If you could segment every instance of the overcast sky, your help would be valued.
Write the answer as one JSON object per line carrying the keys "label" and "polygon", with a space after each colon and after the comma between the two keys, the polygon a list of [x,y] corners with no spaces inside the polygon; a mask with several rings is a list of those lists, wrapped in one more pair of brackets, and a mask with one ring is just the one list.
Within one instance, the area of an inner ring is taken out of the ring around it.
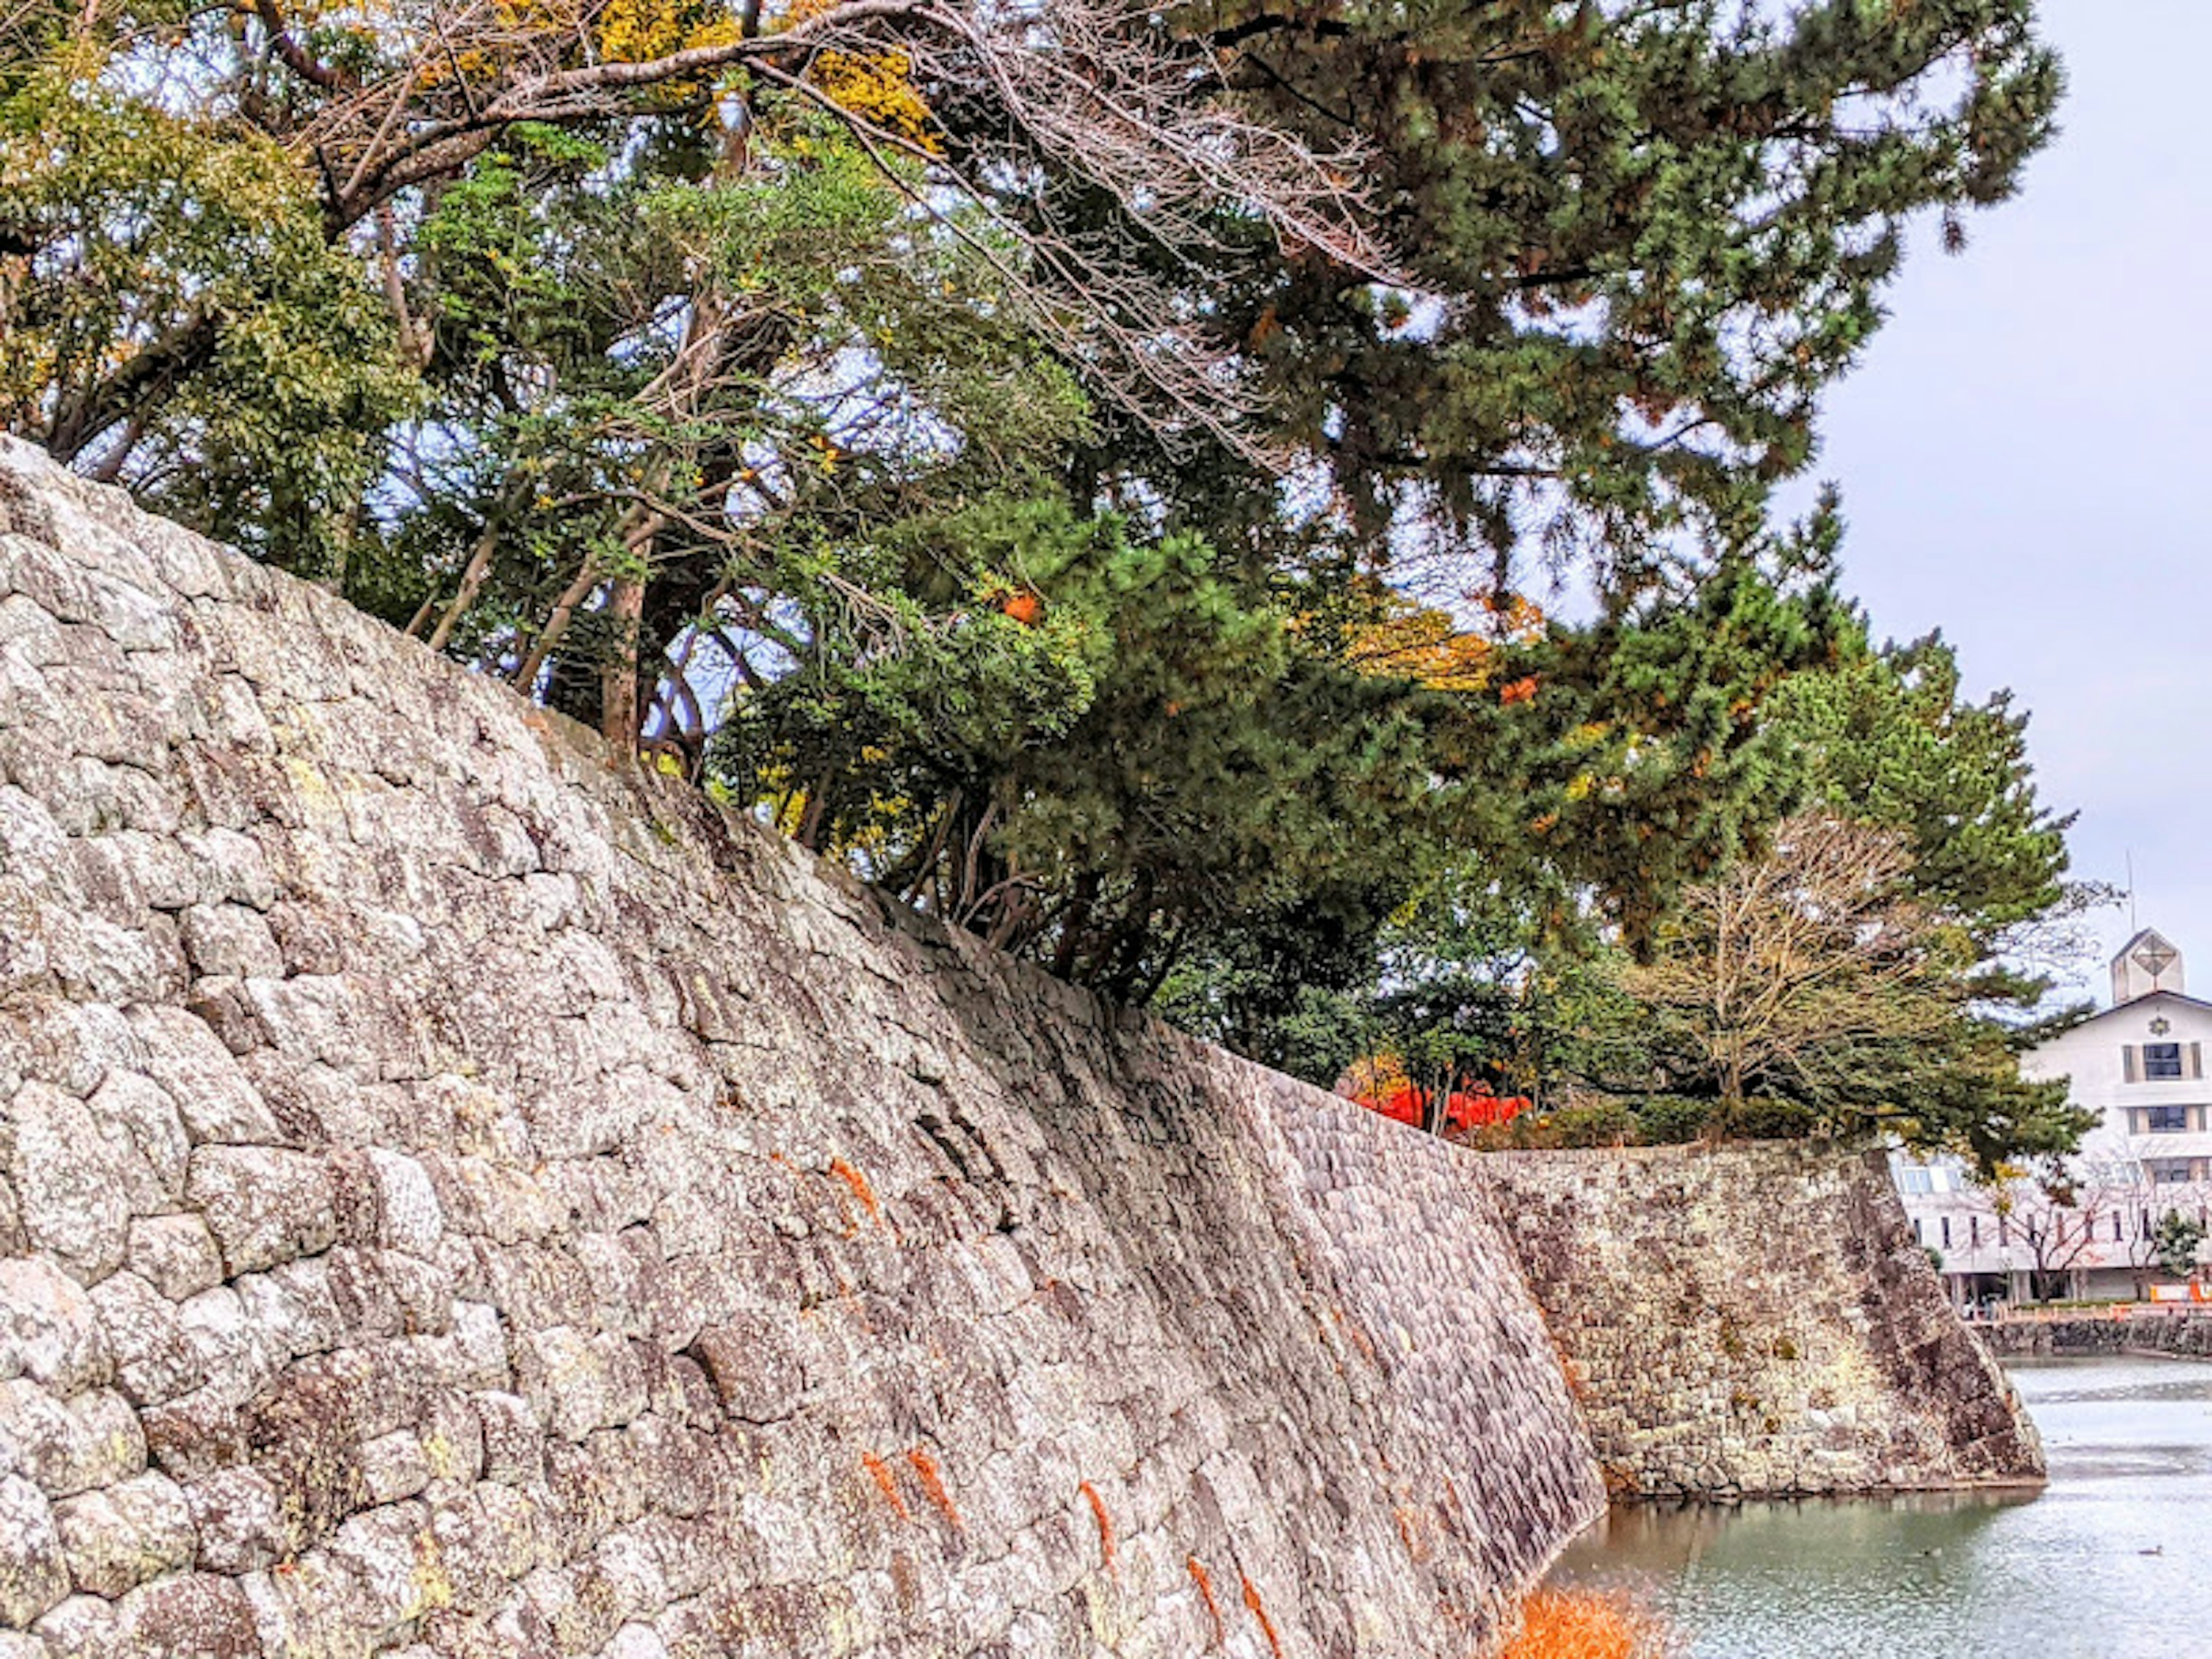
{"label": "overcast sky", "polygon": [[[1860,368],[1829,397],[1818,473],[1841,483],[1849,524],[1844,585],[1866,603],[1877,634],[1905,638],[1939,626],[1957,646],[1972,688],[2008,685],[2033,715],[2030,740],[2046,800],[2081,811],[2072,839],[2077,874],[2120,884],[2132,853],[2138,917],[2183,948],[2195,994],[2212,993],[2212,588],[2204,563],[2212,352],[2212,167],[2203,66],[2212,60],[2212,0],[2043,0],[2045,32],[2065,57],[2069,82],[2059,138],[2031,167],[2020,198],[1970,220],[1971,246],[1963,258],[1945,258],[1924,234],[1892,293],[1891,316]],[[2124,908],[2098,920],[2109,951],[2128,932]]]}

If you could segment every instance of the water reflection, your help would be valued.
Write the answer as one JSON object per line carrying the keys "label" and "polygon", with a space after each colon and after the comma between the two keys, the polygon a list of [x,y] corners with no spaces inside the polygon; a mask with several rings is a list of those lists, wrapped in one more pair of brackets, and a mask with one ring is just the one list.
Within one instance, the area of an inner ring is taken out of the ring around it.
{"label": "water reflection", "polygon": [[2013,1374],[2045,1438],[2052,1482],[2043,1494],[1932,1494],[1869,1500],[1621,1510],[1568,1554],[1555,1576],[1568,1583],[1631,1586],[1673,1619],[1697,1659],[1899,1659],[1914,1654],[1947,1659],[2172,1659],[2212,1653],[2212,1364],[2122,1358],[2021,1364]]}

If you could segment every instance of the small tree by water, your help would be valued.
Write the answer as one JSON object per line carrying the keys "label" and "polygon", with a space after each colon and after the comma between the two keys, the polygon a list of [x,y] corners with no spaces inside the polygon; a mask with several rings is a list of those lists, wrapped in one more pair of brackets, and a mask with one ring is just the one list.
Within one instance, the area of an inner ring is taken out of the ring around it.
{"label": "small tree by water", "polygon": [[2170,1209],[2160,1220],[2152,1238],[2157,1264],[2177,1277],[2188,1278],[2196,1270],[2197,1253],[2206,1237],[2205,1227]]}

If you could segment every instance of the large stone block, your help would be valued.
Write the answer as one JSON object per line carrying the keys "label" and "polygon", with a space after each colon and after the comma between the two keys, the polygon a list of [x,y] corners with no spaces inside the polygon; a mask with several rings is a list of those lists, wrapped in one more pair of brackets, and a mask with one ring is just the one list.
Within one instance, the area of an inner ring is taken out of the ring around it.
{"label": "large stone block", "polygon": [[93,1284],[122,1264],[130,1218],[127,1158],[84,1101],[37,1079],[24,1082],[10,1103],[12,1152],[7,1170],[24,1233],[31,1244],[77,1279]]}
{"label": "large stone block", "polygon": [[328,1249],[337,1237],[333,1188],[322,1158],[272,1146],[202,1146],[192,1153],[187,1177],[187,1194],[216,1238],[227,1273],[236,1274],[268,1267]]}
{"label": "large stone block", "polygon": [[23,1629],[64,1598],[70,1589],[70,1575],[47,1499],[36,1485],[19,1474],[0,1475],[0,1626]]}
{"label": "large stone block", "polygon": [[183,1491],[158,1473],[149,1473],[106,1489],[65,1501],[55,1506],[55,1523],[74,1586],[78,1590],[112,1600],[151,1578],[191,1565],[198,1542]]}
{"label": "large stone block", "polygon": [[64,1397],[108,1378],[112,1357],[97,1306],[82,1286],[46,1259],[33,1257],[0,1261],[0,1378],[21,1376]]}

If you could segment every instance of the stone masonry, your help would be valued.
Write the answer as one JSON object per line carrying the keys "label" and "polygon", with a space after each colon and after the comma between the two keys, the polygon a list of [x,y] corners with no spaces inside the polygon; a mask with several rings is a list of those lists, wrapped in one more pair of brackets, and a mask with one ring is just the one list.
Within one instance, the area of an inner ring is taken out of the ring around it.
{"label": "stone masonry", "polygon": [[2045,1471],[2039,1442],[2001,1370],[1954,1312],[1924,1252],[1913,1241],[1881,1154],[1850,1155],[1802,1143],[1748,1146],[1499,1154],[1484,1161],[1534,1293],[1543,1305],[1611,1488],[1620,1496],[1706,1498],[2039,1483]]}
{"label": "stone masonry", "polygon": [[2164,1310],[2120,1317],[2084,1314],[2071,1317],[2009,1320],[1972,1328],[1990,1352],[2003,1358],[2069,1357],[2126,1353],[2212,1359],[2212,1315],[2200,1310]]}
{"label": "stone masonry", "polygon": [[1597,1469],[1544,1328],[1466,1156],[1093,1000],[900,913],[835,876],[311,587],[248,564],[0,439],[0,1659],[85,1655],[492,1659],[1228,1654],[1246,1659],[1465,1658],[1484,1647],[1512,1596],[1602,1502]]}

